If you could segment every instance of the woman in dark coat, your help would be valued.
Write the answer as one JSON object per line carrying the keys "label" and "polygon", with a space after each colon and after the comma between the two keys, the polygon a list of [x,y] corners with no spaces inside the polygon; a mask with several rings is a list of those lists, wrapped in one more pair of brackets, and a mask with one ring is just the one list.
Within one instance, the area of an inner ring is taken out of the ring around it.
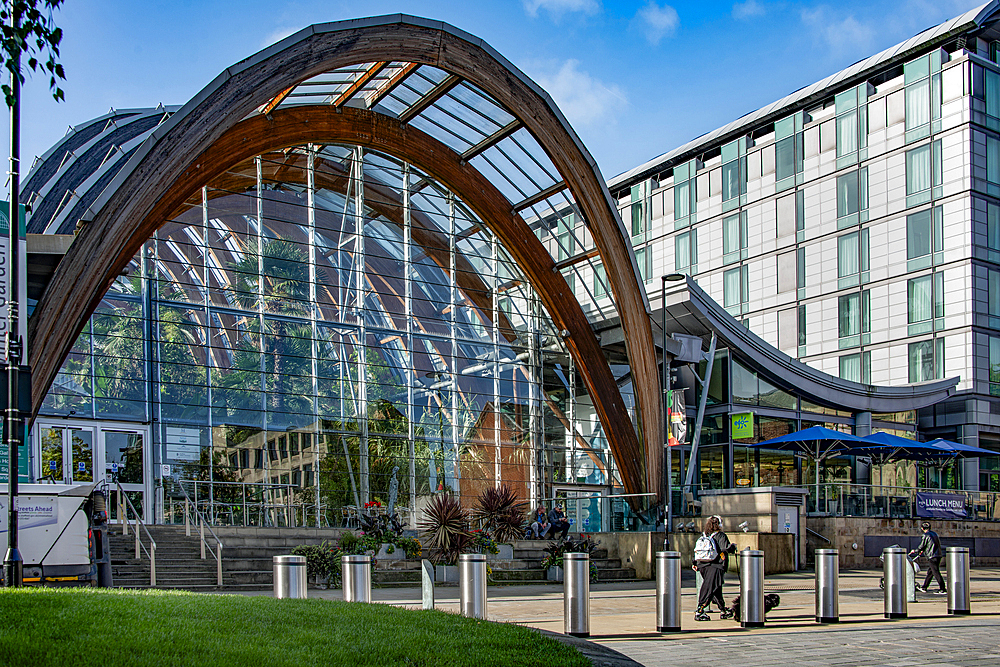
{"label": "woman in dark coat", "polygon": [[735,552],[736,548],[721,529],[721,518],[717,515],[709,518],[705,523],[703,529],[703,534],[714,541],[717,554],[713,560],[696,560],[693,566],[703,576],[703,582],[699,593],[698,606],[694,620],[701,621],[711,620],[707,612],[710,605],[714,600],[720,610],[722,619],[733,618],[733,611],[726,607],[722,592],[725,574],[728,564],[728,554]]}

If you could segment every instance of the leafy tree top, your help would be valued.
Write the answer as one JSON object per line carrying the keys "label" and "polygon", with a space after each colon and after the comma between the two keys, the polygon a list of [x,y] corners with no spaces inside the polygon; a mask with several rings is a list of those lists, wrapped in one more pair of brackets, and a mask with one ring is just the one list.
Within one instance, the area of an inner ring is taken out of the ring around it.
{"label": "leafy tree top", "polygon": [[[58,62],[62,30],[55,25],[52,12],[62,4],[64,0],[6,0],[0,9],[0,21],[2,25],[2,43],[4,67],[23,84],[26,79],[18,63],[22,54],[28,56],[27,65],[33,71],[41,70],[49,75],[52,94],[56,101],[64,100],[64,93],[58,84],[58,80],[66,80],[62,64]],[[12,107],[16,102],[11,85],[4,83],[2,89],[8,106]]]}

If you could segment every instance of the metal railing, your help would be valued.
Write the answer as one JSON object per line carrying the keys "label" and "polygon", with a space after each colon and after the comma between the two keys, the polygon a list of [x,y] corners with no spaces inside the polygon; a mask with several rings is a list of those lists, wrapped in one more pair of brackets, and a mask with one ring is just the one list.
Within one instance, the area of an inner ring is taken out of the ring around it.
{"label": "metal railing", "polygon": [[221,587],[223,583],[223,558],[222,554],[223,544],[196,505],[190,498],[183,486],[179,486],[184,495],[184,523],[186,536],[191,537],[191,518],[194,517],[196,526],[199,531],[200,555],[202,560],[206,560],[206,546],[211,551],[205,536],[206,525],[209,532],[216,542],[215,556],[217,563],[217,586]]}
{"label": "metal railing", "polygon": [[[150,562],[150,587],[156,587],[156,543],[143,522],[140,515],[116,479],[115,484],[117,492],[118,510],[118,521],[122,528],[122,536],[128,536],[130,521],[128,514],[129,509],[135,517],[135,524],[132,529],[135,536],[135,559],[141,561],[141,553],[145,553]],[[148,551],[141,541],[139,531],[140,526],[145,533],[151,545]]]}
{"label": "metal railing", "polygon": [[973,520],[990,521],[1000,521],[1000,493],[994,492],[883,485],[869,485],[842,483],[822,483],[796,486],[810,491],[807,500],[807,513],[814,515],[901,518],[917,518],[917,493],[949,494],[962,497],[966,518]]}
{"label": "metal railing", "polygon": [[[209,480],[181,479],[177,483],[190,503],[203,513],[211,525],[248,526],[270,527],[275,526],[293,527],[313,525],[329,524],[322,512],[314,503],[295,502],[296,493],[301,492],[302,488],[296,485],[265,482],[232,482]],[[175,503],[178,499],[168,497],[165,512],[168,523],[176,513]]]}

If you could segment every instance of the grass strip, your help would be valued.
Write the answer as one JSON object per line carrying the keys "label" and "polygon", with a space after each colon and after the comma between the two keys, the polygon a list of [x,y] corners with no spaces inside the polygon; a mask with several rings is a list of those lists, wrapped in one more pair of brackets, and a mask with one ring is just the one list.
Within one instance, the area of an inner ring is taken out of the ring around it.
{"label": "grass strip", "polygon": [[252,665],[305,667],[322,665],[425,666],[473,665],[480,667],[507,665],[588,666],[589,662],[576,650],[521,626],[476,620],[438,611],[409,610],[382,604],[363,604],[324,600],[283,600],[235,595],[207,595],[182,592],[25,588],[0,590],[0,665],[43,667],[97,666],[108,667]]}

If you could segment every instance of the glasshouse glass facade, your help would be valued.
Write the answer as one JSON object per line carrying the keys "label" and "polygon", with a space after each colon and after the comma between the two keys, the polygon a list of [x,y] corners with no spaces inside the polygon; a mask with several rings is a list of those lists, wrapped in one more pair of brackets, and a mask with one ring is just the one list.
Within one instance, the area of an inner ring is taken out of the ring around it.
{"label": "glasshouse glass facade", "polygon": [[[132,436],[132,455],[167,466],[163,512],[170,515],[171,481],[207,482],[185,486],[230,512],[271,504],[293,507],[297,522],[338,521],[342,508],[387,501],[395,479],[399,505],[415,509],[430,493],[446,489],[470,498],[502,480],[528,499],[540,482],[608,485],[614,473],[594,408],[560,336],[524,276],[500,243],[460,199],[424,173],[387,155],[350,146],[309,144],[255,157],[206,187],[150,239],[105,296],[63,366],[41,409],[39,475],[46,475],[64,437],[96,443],[91,427],[71,428],[44,417],[152,424]],[[106,465],[128,469],[128,454],[106,445]],[[123,429],[112,424],[98,434],[102,442]],[[141,483],[146,466],[138,466],[128,481]],[[81,473],[61,461],[55,470]]]}

